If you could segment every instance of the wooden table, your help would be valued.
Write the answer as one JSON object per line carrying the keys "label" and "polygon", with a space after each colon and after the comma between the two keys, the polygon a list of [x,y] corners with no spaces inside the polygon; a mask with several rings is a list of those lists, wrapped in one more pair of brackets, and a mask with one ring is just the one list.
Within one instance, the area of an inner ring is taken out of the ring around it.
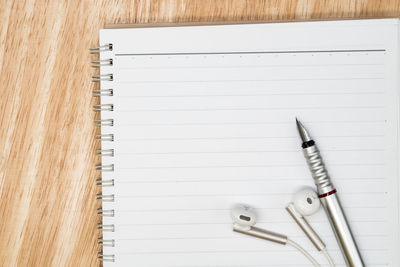
{"label": "wooden table", "polygon": [[0,5],[0,58],[1,62],[0,97],[0,266],[98,266],[97,253],[100,249],[96,241],[100,234],[95,226],[100,219],[96,213],[99,203],[95,200],[98,190],[94,182],[99,175],[93,168],[101,159],[94,154],[99,145],[94,138],[96,131],[93,121],[98,116],[91,110],[97,100],[92,97],[93,85],[90,78],[96,71],[90,67],[91,57],[87,48],[98,45],[98,31],[105,24],[120,23],[174,22],[185,21],[268,20],[272,21],[378,17],[400,17],[400,1],[320,1],[316,0],[282,1],[230,0],[166,1],[97,1],[79,0],[67,2],[39,0],[1,0]]}

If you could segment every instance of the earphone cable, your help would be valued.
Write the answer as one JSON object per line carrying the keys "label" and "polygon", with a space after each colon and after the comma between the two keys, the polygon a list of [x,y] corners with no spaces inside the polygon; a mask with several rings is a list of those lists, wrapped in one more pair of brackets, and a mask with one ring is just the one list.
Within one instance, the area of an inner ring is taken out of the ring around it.
{"label": "earphone cable", "polygon": [[295,242],[289,239],[287,240],[287,244],[288,244],[292,246],[302,253],[313,265],[317,267],[321,267],[320,266],[316,260],[305,250],[298,244]]}
{"label": "earphone cable", "polygon": [[333,267],[335,266],[333,261],[331,257],[327,251],[328,250],[324,249],[321,251],[328,261],[330,266]]}

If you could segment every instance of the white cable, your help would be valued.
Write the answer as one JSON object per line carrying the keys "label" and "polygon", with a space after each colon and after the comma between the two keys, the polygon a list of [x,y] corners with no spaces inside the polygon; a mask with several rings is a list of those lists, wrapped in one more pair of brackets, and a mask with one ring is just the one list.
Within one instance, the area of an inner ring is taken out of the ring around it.
{"label": "white cable", "polygon": [[327,251],[326,248],[321,251],[324,255],[328,261],[330,266],[333,267],[335,266],[333,261],[331,257]]}
{"label": "white cable", "polygon": [[317,267],[321,267],[320,266],[316,260],[305,250],[299,245],[293,241],[289,239],[287,240],[287,244],[288,244],[292,246],[302,253],[313,265]]}

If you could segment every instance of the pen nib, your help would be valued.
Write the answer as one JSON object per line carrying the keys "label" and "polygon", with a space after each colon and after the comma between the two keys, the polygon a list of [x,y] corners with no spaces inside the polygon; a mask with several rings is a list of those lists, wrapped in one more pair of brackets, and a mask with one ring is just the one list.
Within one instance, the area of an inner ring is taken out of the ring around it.
{"label": "pen nib", "polygon": [[303,143],[312,140],[309,134],[301,122],[296,118],[296,122],[298,131]]}

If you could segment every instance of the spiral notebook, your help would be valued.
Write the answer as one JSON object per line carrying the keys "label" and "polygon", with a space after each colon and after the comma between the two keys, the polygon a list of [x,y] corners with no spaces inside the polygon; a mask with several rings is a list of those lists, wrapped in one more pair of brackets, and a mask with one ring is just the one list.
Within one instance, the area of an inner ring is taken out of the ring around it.
{"label": "spiral notebook", "polygon": [[[399,266],[399,72],[399,19],[378,19],[371,20],[188,26],[115,28],[100,30],[100,46],[91,51],[100,55],[93,63],[101,72],[92,79],[100,84],[93,94],[101,99],[95,110],[101,112],[101,119],[95,123],[102,128],[97,137],[101,141],[98,185],[103,186],[98,198],[103,203],[98,212],[102,219],[99,228],[102,232],[100,258],[106,266],[184,267],[311,266],[307,259],[293,248],[272,243],[233,232],[230,208],[237,203],[247,203],[257,210],[259,227],[287,235],[308,250],[323,267],[328,263],[315,249],[285,209],[297,188],[314,185],[303,156],[294,118],[300,118],[318,143],[367,266]],[[337,266],[346,266],[323,210],[307,218],[324,241]]]}

